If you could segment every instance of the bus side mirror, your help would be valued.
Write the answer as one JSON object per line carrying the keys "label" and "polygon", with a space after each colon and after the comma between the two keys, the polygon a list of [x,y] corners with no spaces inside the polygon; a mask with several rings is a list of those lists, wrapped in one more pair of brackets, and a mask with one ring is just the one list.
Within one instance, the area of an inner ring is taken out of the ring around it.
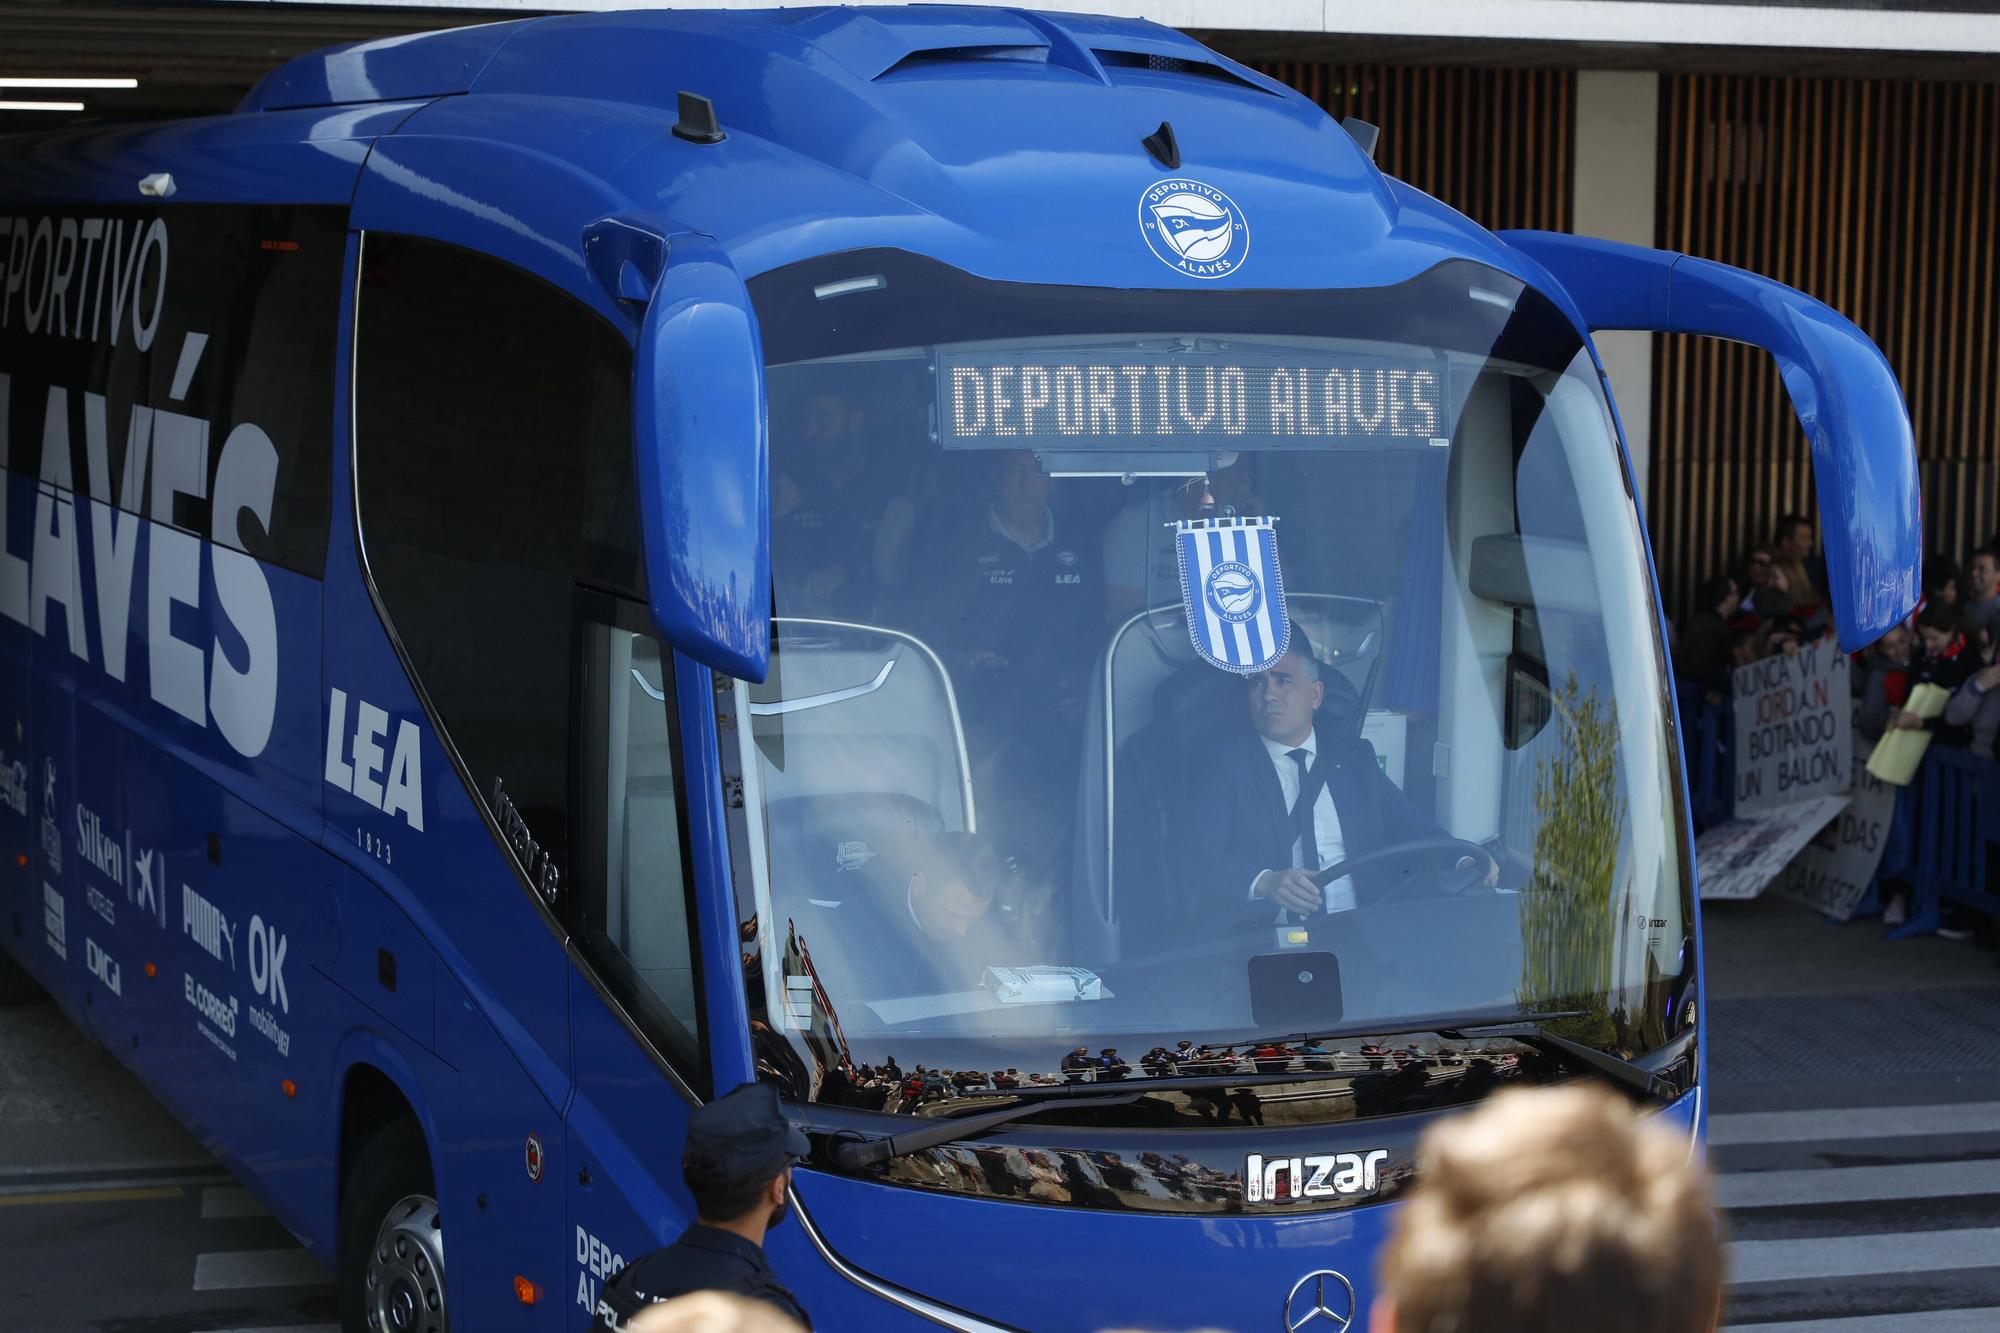
{"label": "bus side mirror", "polygon": [[1811,448],[1834,615],[1842,648],[1853,652],[1873,642],[1909,614],[1917,602],[1922,554],[1920,494],[1912,432],[1903,397],[1890,365],[1869,337],[1834,309],[1788,286],[1729,266],[1670,252],[1557,233],[1518,231],[1501,233],[1503,240],[1542,265],[1567,294],[1589,330],[1628,329],[1718,337],[1759,346],[1772,355]]}
{"label": "bus side mirror", "polygon": [[634,458],[650,609],[661,636],[688,656],[733,676],[761,683],[768,670],[771,597],[768,455],[761,340],[747,288],[720,247],[706,236],[679,231],[666,237],[664,261],[642,318],[633,381]]}

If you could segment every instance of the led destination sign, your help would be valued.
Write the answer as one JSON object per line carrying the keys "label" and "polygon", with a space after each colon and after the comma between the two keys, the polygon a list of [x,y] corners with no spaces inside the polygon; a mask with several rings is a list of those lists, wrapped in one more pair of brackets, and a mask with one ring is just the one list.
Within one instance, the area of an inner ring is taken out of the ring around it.
{"label": "led destination sign", "polygon": [[1282,358],[1264,355],[1221,355],[1115,350],[990,353],[939,351],[939,429],[945,447],[988,448],[1108,445],[1128,449],[1212,441],[1219,449],[1310,443],[1334,439],[1383,445],[1444,443],[1448,434],[1444,366],[1440,361],[1363,356]]}

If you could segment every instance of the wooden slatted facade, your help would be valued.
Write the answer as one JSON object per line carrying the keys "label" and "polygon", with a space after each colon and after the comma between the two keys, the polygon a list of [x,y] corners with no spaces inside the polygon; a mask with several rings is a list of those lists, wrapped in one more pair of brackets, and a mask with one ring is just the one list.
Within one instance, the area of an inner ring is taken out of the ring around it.
{"label": "wooden slatted facade", "polygon": [[[1959,557],[2000,527],[2000,380],[1995,373],[2000,304],[1995,232],[2000,223],[2000,86],[1670,74],[1661,78],[1658,245],[1770,274],[1825,300],[1869,332],[1889,356],[1910,406],[1923,480],[1926,548]],[[1813,512],[1809,450],[1769,359],[1758,351],[1709,340],[1659,339],[1648,517],[1669,608],[1685,610],[1700,579],[1723,569],[1787,512]]]}
{"label": "wooden slatted facade", "polygon": [[1315,62],[1266,62],[1261,71],[1302,91],[1338,118],[1353,115],[1384,128],[1376,158],[1386,173],[1437,197],[1486,227],[1569,230],[1572,213],[1571,165],[1575,75],[1573,71],[1331,64]]}

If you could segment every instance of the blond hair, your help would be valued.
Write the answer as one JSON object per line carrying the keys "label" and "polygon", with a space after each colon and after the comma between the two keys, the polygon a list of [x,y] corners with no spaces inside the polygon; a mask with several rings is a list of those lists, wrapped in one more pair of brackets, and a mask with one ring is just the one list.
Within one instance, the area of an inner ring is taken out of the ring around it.
{"label": "blond hair", "polygon": [[1707,1182],[1684,1135],[1639,1118],[1627,1102],[1594,1085],[1502,1092],[1473,1112],[1432,1127],[1419,1143],[1418,1186],[1397,1218],[1379,1278],[1393,1307],[1395,1333],[1544,1333],[1552,1329],[1618,1329],[1630,1333],[1707,1333],[1716,1322],[1723,1277],[1721,1236]]}
{"label": "blond hair", "polygon": [[700,1291],[652,1305],[624,1322],[624,1333],[804,1333],[800,1326],[768,1303],[718,1291]]}
{"label": "blond hair", "polygon": [[1773,552],[1773,567],[1783,571],[1787,582],[1786,598],[1788,611],[1795,613],[1812,609],[1822,601],[1821,593],[1814,584],[1804,562],[1798,558]]}

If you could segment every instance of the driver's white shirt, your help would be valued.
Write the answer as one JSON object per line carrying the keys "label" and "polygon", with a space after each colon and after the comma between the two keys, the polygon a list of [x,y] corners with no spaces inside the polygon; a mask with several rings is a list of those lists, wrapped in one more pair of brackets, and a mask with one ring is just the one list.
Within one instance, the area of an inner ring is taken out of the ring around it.
{"label": "driver's white shirt", "polygon": [[[1322,780],[1312,812],[1319,864],[1308,868],[1316,872],[1345,858],[1344,839],[1329,785]],[[1299,746],[1289,746],[1260,735],[1259,739],[1270,757],[1282,790],[1286,809],[1290,810],[1297,801],[1300,784],[1298,767],[1289,754],[1294,749],[1306,750],[1308,768],[1317,761],[1316,736],[1310,736]],[[1351,877],[1344,877],[1324,887],[1325,910],[1330,913],[1353,910],[1356,905]],[[1295,839],[1291,847],[1290,866],[1303,868],[1303,839]]]}

